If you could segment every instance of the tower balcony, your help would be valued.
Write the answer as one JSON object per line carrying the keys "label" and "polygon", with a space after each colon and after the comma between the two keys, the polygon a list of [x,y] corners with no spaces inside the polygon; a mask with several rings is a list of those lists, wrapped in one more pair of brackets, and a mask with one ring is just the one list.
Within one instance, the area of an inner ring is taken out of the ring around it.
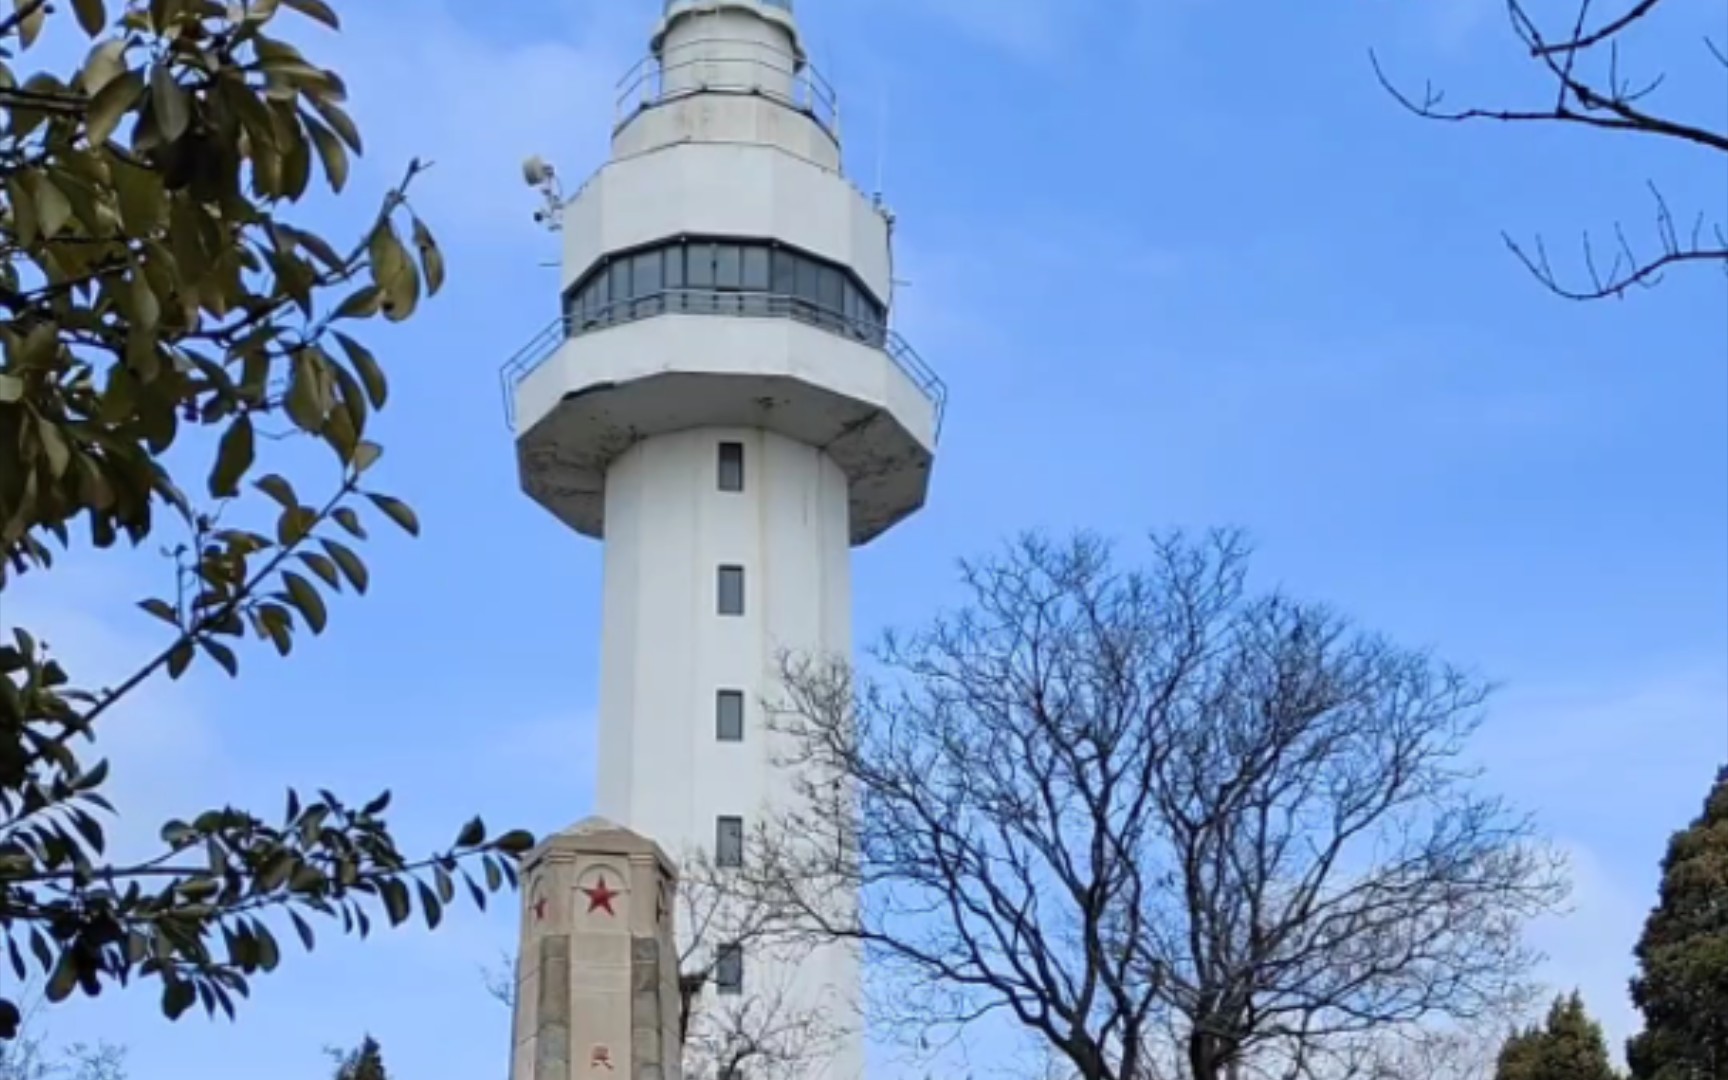
{"label": "tower balcony", "polygon": [[528,493],[573,529],[596,538],[604,535],[605,474],[610,463],[638,440],[695,427],[752,427],[770,430],[824,450],[849,477],[851,543],[862,545],[923,505],[946,400],[946,385],[902,337],[877,321],[852,319],[795,297],[703,289],[674,289],[617,303],[601,320],[558,319],[531,340],[501,371],[506,413],[516,435],[522,484]]}

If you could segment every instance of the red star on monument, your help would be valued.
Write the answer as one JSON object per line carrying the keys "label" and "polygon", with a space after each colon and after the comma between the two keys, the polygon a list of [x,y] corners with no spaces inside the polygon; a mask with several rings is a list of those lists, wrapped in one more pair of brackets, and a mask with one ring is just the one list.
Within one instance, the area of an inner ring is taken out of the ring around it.
{"label": "red star on monument", "polygon": [[607,884],[605,877],[601,876],[598,880],[597,885],[591,888],[584,888],[579,890],[588,898],[588,912],[603,911],[610,916],[616,916],[616,912],[613,906],[613,901],[621,896],[621,893],[610,889]]}
{"label": "red star on monument", "polygon": [[536,922],[541,921],[545,918],[548,906],[548,900],[544,897],[538,897],[531,906]]}

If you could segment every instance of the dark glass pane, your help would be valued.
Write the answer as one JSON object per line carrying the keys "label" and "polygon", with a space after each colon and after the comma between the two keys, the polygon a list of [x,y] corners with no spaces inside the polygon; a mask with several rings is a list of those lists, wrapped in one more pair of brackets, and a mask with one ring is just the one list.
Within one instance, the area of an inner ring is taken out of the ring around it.
{"label": "dark glass pane", "polygon": [[686,280],[689,287],[697,289],[712,288],[714,284],[713,245],[705,243],[692,243],[687,250]]}
{"label": "dark glass pane", "polygon": [[825,266],[820,268],[818,280],[818,302],[825,311],[837,314],[843,312],[842,274],[839,270]]}
{"label": "dark glass pane", "polygon": [[813,304],[817,301],[819,269],[817,264],[805,257],[797,256],[795,294],[800,299]]}
{"label": "dark glass pane", "polygon": [[741,258],[741,248],[734,244],[716,244],[715,249],[715,286],[720,289],[735,290],[742,288]]}
{"label": "dark glass pane", "polygon": [[717,990],[723,994],[736,994],[742,992],[744,975],[743,965],[744,959],[742,947],[738,945],[726,945],[719,948],[716,957],[714,976]]}
{"label": "dark glass pane", "polygon": [[640,317],[656,314],[661,310],[661,293],[663,288],[662,267],[662,251],[655,250],[638,254],[632,257],[632,278],[633,292],[636,297],[635,314]]}
{"label": "dark glass pane", "polygon": [[629,260],[621,258],[612,264],[610,270],[610,294],[613,302],[617,303],[631,298],[632,294],[630,279],[630,269]]}
{"label": "dark glass pane", "polygon": [[744,569],[739,566],[721,566],[718,571],[717,590],[717,610],[720,615],[733,616],[740,616],[744,614]]}
{"label": "dark glass pane", "polygon": [[730,492],[740,492],[744,490],[744,445],[737,442],[721,442],[718,448],[718,486],[721,491]]}
{"label": "dark glass pane", "polygon": [[742,256],[742,286],[746,291],[767,292],[770,287],[770,251],[764,246],[751,246],[744,248]]}
{"label": "dark glass pane", "polygon": [[792,252],[782,249],[775,249],[772,253],[771,282],[770,291],[779,296],[789,297],[795,295],[796,290],[797,256]]}
{"label": "dark glass pane", "polygon": [[721,741],[736,742],[742,741],[744,736],[744,697],[742,691],[730,690],[722,690],[717,693],[716,706],[716,725],[717,739]]}
{"label": "dark glass pane", "polygon": [[685,269],[686,247],[680,243],[669,248],[665,251],[664,268],[665,284],[668,289],[679,289],[685,287]]}
{"label": "dark glass pane", "polygon": [[743,866],[744,827],[742,819],[735,817],[722,817],[717,819],[716,849],[715,856],[716,864],[722,868],[737,868]]}

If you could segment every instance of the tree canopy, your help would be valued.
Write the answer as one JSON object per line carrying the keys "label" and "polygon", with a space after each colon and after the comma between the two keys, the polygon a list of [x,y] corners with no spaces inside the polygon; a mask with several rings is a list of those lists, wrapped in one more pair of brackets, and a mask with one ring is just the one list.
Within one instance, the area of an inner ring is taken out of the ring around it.
{"label": "tree canopy", "polygon": [[[371,574],[355,548],[368,534],[364,509],[414,534],[420,526],[408,504],[370,485],[382,448],[369,437],[372,418],[389,398],[385,368],[359,338],[362,323],[405,319],[444,282],[444,256],[408,198],[421,163],[411,163],[357,238],[335,244],[292,216],[320,169],[331,190],[342,193],[363,143],[339,74],[315,63],[278,33],[283,18],[339,28],[326,0],[67,0],[16,0],[0,22],[0,571],[0,589],[54,571],[57,553],[150,544],[168,554],[164,590],[139,602],[162,639],[112,687],[90,686],[23,625],[0,641],[0,939],[14,975],[43,972],[50,1002],[143,978],[159,982],[164,1011],[176,1017],[195,1004],[231,1013],[250,976],[277,967],[284,922],[311,948],[313,916],[364,935],[377,915],[399,924],[417,909],[435,926],[464,876],[475,901],[515,880],[513,855],[532,843],[521,831],[493,837],[476,817],[447,849],[413,861],[399,851],[384,818],[389,793],[357,801],[291,792],[271,818],[225,806],[164,823],[158,853],[126,865],[107,857],[107,763],[90,755],[104,722],[145,682],[209,663],[233,676],[249,637],[289,655],[298,633],[325,631],[335,594],[366,592]],[[34,52],[49,35],[83,33],[90,45],[69,71],[31,70]],[[0,1038],[11,1037],[20,1019],[17,1003],[0,999]],[[295,442],[324,448],[323,474]]]}
{"label": "tree canopy", "polygon": [[368,1034],[360,1046],[345,1056],[337,1055],[338,1065],[334,1080],[389,1080],[389,1075],[384,1065],[379,1043]]}
{"label": "tree canopy", "polygon": [[1663,860],[1659,902],[1649,916],[1635,951],[1640,969],[1631,986],[1633,1000],[1644,1016],[1646,1029],[1628,1043],[1628,1062],[1636,1080],[1717,1080],[1728,1075],[1728,766],[1720,770],[1699,818],[1673,836]]}
{"label": "tree canopy", "polygon": [[1557,867],[1523,817],[1479,789],[1462,755],[1487,693],[1469,674],[1360,630],[1323,606],[1247,589],[1247,548],[1237,534],[1155,538],[1145,569],[1121,567],[1097,538],[1023,538],[999,557],[966,564],[966,604],[911,635],[891,635],[877,652],[880,674],[864,680],[838,658],[786,656],[780,695],[767,704],[782,763],[796,766],[796,798],[757,829],[733,885],[777,913],[793,937],[862,946],[884,984],[878,1021],[909,1024],[920,1038],[998,1015],[1038,1037],[1083,1080],[1142,1080],[1145,1076],[1344,1075],[1388,1035],[1431,1020],[1492,1016],[1523,982],[1529,960],[1519,932],[1524,917],[1547,909],[1562,893]]}
{"label": "tree canopy", "polygon": [[1586,1011],[1581,995],[1575,993],[1555,999],[1544,1024],[1515,1033],[1505,1042],[1498,1059],[1494,1080],[1619,1080],[1608,1056],[1606,1040],[1601,1027]]}

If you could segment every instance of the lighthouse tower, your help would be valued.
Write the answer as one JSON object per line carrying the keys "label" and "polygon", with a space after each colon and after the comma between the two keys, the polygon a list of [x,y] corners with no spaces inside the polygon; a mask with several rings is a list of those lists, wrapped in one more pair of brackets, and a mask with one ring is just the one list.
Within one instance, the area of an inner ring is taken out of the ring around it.
{"label": "lighthouse tower", "polygon": [[[848,656],[852,646],[849,550],[878,536],[924,504],[943,407],[944,386],[888,324],[892,293],[891,216],[843,173],[835,96],[808,65],[790,0],[670,0],[653,34],[650,59],[626,77],[609,159],[558,212],[563,238],[563,315],[504,370],[525,492],[575,531],[605,542],[596,813],[655,840],[675,858],[699,848],[721,865],[748,859],[752,827],[794,796],[762,714],[775,695],[778,655]],[[722,942],[704,942],[717,962],[697,1007],[762,992],[794,1007],[804,1003],[851,1030],[807,1075],[853,1080],[863,1072],[862,1035],[855,1020],[860,976],[854,951],[830,946],[789,965]]]}

